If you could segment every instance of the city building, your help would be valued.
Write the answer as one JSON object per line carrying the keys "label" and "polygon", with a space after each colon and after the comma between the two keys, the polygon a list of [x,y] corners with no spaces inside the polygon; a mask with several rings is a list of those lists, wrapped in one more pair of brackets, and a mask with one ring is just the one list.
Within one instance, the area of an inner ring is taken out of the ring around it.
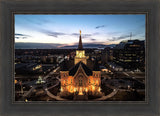
{"label": "city building", "polygon": [[107,62],[112,62],[113,60],[113,48],[109,47],[106,47],[105,50],[107,53]]}
{"label": "city building", "polygon": [[75,64],[72,68],[68,70],[66,64],[64,60],[64,62],[62,70],[60,71],[61,81],[61,90],[60,94],[62,97],[65,96],[73,95],[74,96],[74,100],[87,100],[89,95],[96,96],[100,96],[102,95],[101,90],[101,73],[98,64],[98,62],[95,62],[93,70],[89,69],[86,64],[87,64],[87,59],[85,55],[85,50],[83,49],[81,35],[81,30],[80,32],[79,43],[78,48],[76,51],[76,55],[74,61],[75,61],[74,64]]}
{"label": "city building", "polygon": [[28,74],[41,73],[42,71],[42,65],[41,64],[33,63],[15,63],[15,70],[16,74]]}
{"label": "city building", "polygon": [[141,69],[139,70],[144,71],[145,69],[145,45],[144,41],[134,40],[126,40],[128,41],[123,41],[121,42],[113,48],[113,61],[117,64],[121,66],[125,69],[134,70]]}

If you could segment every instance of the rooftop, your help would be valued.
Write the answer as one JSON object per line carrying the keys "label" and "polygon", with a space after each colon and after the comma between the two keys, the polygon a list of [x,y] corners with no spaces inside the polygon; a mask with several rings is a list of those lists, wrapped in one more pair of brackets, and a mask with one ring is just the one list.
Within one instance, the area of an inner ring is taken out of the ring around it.
{"label": "rooftop", "polygon": [[69,75],[74,76],[80,66],[81,65],[84,70],[86,74],[86,75],[91,76],[92,74],[92,70],[87,67],[84,63],[80,61],[79,63],[78,63],[73,67],[69,70]]}

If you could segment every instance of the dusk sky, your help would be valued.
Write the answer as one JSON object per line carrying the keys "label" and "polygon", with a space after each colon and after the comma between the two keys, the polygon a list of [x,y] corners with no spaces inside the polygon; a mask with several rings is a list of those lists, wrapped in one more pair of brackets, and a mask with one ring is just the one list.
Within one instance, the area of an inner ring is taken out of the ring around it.
{"label": "dusk sky", "polygon": [[16,14],[15,17],[15,42],[17,43],[21,42],[26,43],[45,43],[62,44],[61,46],[57,46],[59,47],[67,45],[72,45],[76,44],[79,40],[79,30],[83,31],[82,32],[82,42],[85,43],[93,43],[109,45],[110,44],[116,44],[123,40],[129,40],[130,38],[130,34],[132,31],[132,40],[137,39],[141,40],[145,40],[145,15],[141,14],[127,15],[129,14],[119,15],[114,14],[112,15],[59,15],[37,15],[33,14],[33,15],[26,14],[22,15],[20,14]]}

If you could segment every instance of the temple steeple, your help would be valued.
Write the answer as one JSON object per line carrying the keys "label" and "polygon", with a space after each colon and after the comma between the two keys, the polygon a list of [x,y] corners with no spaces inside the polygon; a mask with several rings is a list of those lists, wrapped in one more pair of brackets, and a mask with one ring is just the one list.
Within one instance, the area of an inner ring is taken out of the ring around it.
{"label": "temple steeple", "polygon": [[82,50],[83,49],[81,36],[81,31],[80,29],[80,34],[79,41],[78,50]]}
{"label": "temple steeple", "polygon": [[78,50],[77,48],[76,53],[75,60],[74,61],[75,65],[81,61],[82,62],[85,64],[87,64],[87,57],[85,55],[85,50],[83,49],[81,35],[81,31],[80,29],[80,34],[79,41]]}

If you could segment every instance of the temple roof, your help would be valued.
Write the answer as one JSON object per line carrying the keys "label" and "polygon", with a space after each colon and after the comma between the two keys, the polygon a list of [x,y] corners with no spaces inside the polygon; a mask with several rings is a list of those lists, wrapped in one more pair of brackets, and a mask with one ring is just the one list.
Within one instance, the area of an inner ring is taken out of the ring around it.
{"label": "temple roof", "polygon": [[77,71],[80,66],[81,65],[86,74],[86,75],[91,76],[92,74],[92,70],[89,69],[84,63],[80,61],[80,62],[75,65],[75,66],[70,69],[69,74],[70,76],[74,76],[75,75]]}

